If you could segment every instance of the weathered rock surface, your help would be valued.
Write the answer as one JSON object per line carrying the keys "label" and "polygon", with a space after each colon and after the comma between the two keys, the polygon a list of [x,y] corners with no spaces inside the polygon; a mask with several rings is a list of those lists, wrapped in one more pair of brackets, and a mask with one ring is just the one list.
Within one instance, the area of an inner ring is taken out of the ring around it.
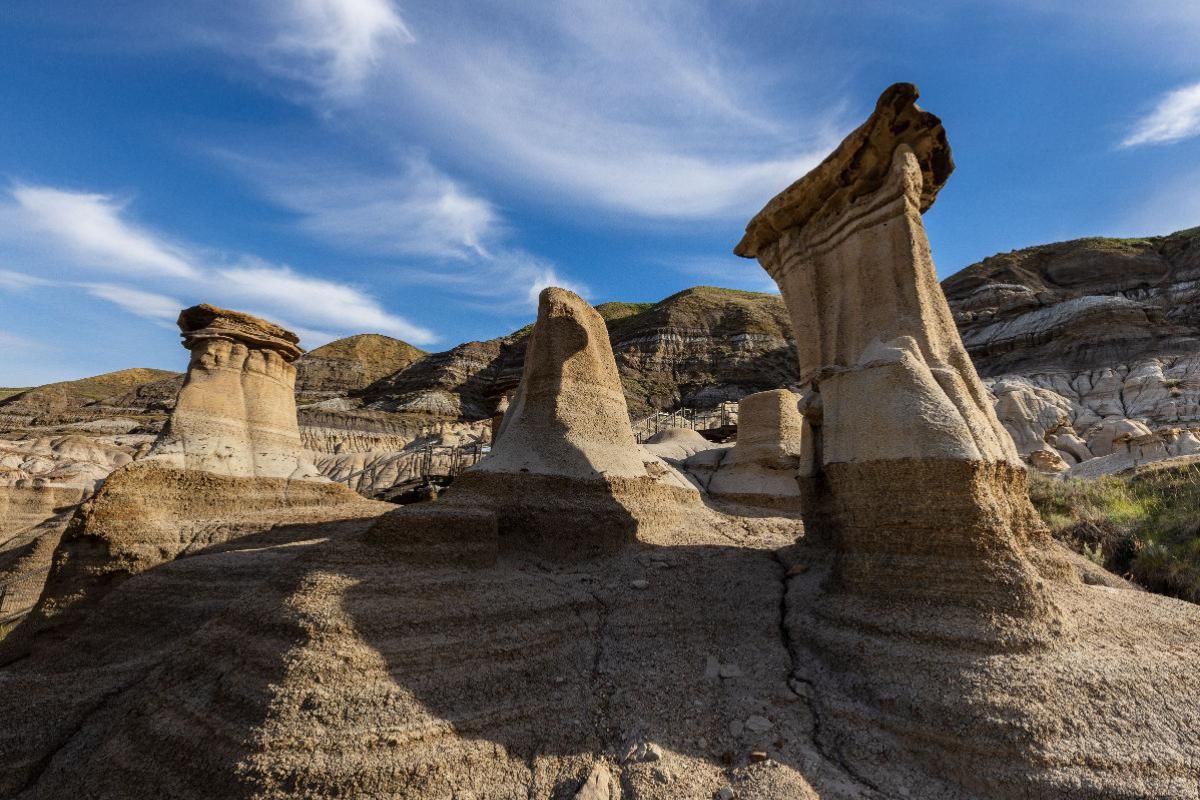
{"label": "weathered rock surface", "polygon": [[[145,458],[125,465],[108,475],[96,496],[79,508],[57,545],[41,596],[32,612],[2,644],[0,661],[20,657],[44,638],[65,635],[85,617],[88,610],[129,577],[196,550],[228,541],[231,537],[259,534],[281,521],[314,521],[335,518],[343,509],[365,501],[345,487],[320,476],[301,448],[293,393],[295,371],[290,362],[300,353],[293,333],[246,314],[202,305],[182,311],[179,321],[186,345],[192,352],[188,373],[169,422]],[[234,531],[229,518],[239,516],[243,524]],[[75,442],[77,450],[91,443]]]}
{"label": "weathered rock surface", "polygon": [[113,469],[128,463],[149,445],[136,436],[89,437],[79,434],[54,436],[27,436],[16,439],[0,439],[0,623],[11,623],[26,613],[36,601],[50,567],[52,555],[75,506],[91,495]]}
{"label": "weathered rock surface", "polygon": [[[1009,627],[1032,634],[1045,610],[1035,574],[1023,553],[1036,515],[1026,498],[1019,459],[963,349],[938,283],[920,217],[954,167],[939,119],[915,107],[915,87],[899,83],[881,97],[874,114],[823,163],[775,199],[750,222],[737,254],[756,257],[780,287],[795,329],[806,410],[804,437],[813,441],[799,467],[809,527],[831,530],[839,556],[839,588],[848,594],[888,595],[954,606],[989,596],[998,624],[1004,614],[1012,614]],[[939,496],[937,515],[901,520],[894,514],[902,497],[927,493],[931,485],[947,487],[960,480],[964,490]],[[915,563],[896,560],[895,553],[921,553],[942,580],[935,584],[914,574]],[[983,528],[952,528],[955,519]],[[946,587],[974,588],[966,597]]]}
{"label": "weathered rock surface", "polygon": [[[763,504],[798,509],[800,504],[800,489],[796,477],[802,461],[812,463],[812,455],[804,452],[806,444],[803,435],[804,421],[799,409],[801,397],[786,388],[749,395],[740,401],[738,412],[738,429],[736,443],[719,463],[704,487],[709,493],[729,500],[757,505]],[[698,475],[711,458],[707,453],[697,459]]]}
{"label": "weathered rock surface", "polygon": [[[543,559],[512,553],[490,568],[411,566],[362,538],[374,518],[346,513],[337,522],[278,524],[268,535],[235,537],[128,579],[101,601],[69,640],[47,641],[29,657],[0,671],[0,797],[296,796],[538,798],[573,797],[604,769],[625,798],[710,798],[727,783],[745,800],[820,797],[847,800],[871,794],[813,744],[815,721],[786,683],[789,660],[777,625],[783,586],[773,550],[795,537],[795,522],[779,516],[743,520],[704,513],[678,529],[664,529],[600,562],[549,569]],[[705,679],[707,660],[741,666],[730,678]],[[769,719],[771,730],[730,732],[730,720]],[[629,741],[645,742],[655,760],[625,759]],[[749,752],[766,749],[771,763],[750,763]],[[648,588],[632,593],[627,585],[641,578]]]}
{"label": "weathered rock surface", "polygon": [[178,320],[186,348],[191,351],[188,373],[168,423],[148,457],[185,470],[199,470],[227,476],[317,480],[321,476],[303,451],[296,414],[294,361],[301,353],[296,335],[273,324],[239,312],[201,305],[183,310]]}
{"label": "weathered rock surface", "polygon": [[[609,336],[629,409],[635,417],[681,405],[708,407],[758,391],[781,387],[795,379],[794,353],[784,307],[774,295],[697,286],[654,304],[607,303],[596,308],[608,325]],[[491,416],[504,394],[514,391],[520,379],[529,331],[524,330],[500,339],[464,344],[444,353],[432,354],[363,392],[365,406],[382,410],[429,413],[480,421]]]}
{"label": "weathered rock surface", "polygon": [[[1186,454],[1200,427],[1200,359],[1194,355],[1200,342],[1200,228],[1161,237],[1136,240],[1088,239],[1036,247],[994,256],[947,279],[944,286],[969,352],[994,394],[1009,396],[1009,426],[1027,458],[1058,456],[1077,475],[1079,462],[1110,455],[1115,447],[1125,451],[1125,457],[1086,467],[1093,474],[1150,458]],[[1127,421],[1161,433],[1156,447],[1133,453],[1109,436]],[[1048,403],[1062,409],[1061,420],[1042,419],[1040,408]],[[1033,415],[1019,416],[1021,404],[1032,406]]]}
{"label": "weathered rock surface", "polygon": [[[529,338],[521,382],[503,420],[490,454],[457,479],[440,505],[450,515],[458,509],[484,509],[496,515],[498,533],[505,547],[526,547],[555,556],[593,555],[612,551],[634,540],[640,528],[675,524],[678,518],[677,506],[699,506],[699,493],[666,464],[643,449],[632,435],[625,398],[604,321],[594,309],[572,292],[550,287],[540,295],[538,319]],[[393,513],[403,519],[405,509]]]}
{"label": "weathered rock surface", "polygon": [[107,398],[124,395],[146,384],[176,378],[176,373],[156,369],[133,368],[77,380],[45,385],[0,400],[0,430],[11,430],[69,424],[92,420],[101,417],[118,415],[96,408]]}
{"label": "weathered rock surface", "polygon": [[[818,741],[885,796],[1024,798],[1033,797],[1197,797],[1200,754],[1195,708],[1184,700],[1200,683],[1189,663],[1200,648],[1186,639],[1200,627],[1196,608],[1105,587],[1085,587],[1049,539],[1028,499],[1020,460],[964,350],[937,282],[921,218],[953,166],[940,120],[915,106],[916,88],[900,83],[883,94],[873,115],[824,162],[770,203],[751,223],[737,252],[757,258],[779,284],[796,328],[810,461],[801,459],[808,536],[784,559],[790,563],[786,621],[796,665],[795,675],[822,724]],[[1122,631],[1122,647],[1110,648],[1112,624]],[[1079,708],[1090,703],[1087,723],[1079,724]]]}

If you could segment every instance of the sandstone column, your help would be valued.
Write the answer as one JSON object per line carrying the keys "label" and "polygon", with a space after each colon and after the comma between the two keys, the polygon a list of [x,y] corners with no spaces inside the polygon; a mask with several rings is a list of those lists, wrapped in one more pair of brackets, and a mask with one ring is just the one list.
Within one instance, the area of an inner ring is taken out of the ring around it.
{"label": "sandstone column", "polygon": [[882,94],[872,115],[815,169],[778,195],[751,222],[735,253],[757,258],[780,287],[794,327],[800,363],[805,415],[813,445],[801,468],[809,535],[832,534],[836,555],[834,584],[839,593],[879,602],[910,601],[987,610],[987,618],[972,616],[969,636],[983,633],[974,622],[1033,633],[1028,620],[1048,613],[1026,545],[1043,531],[1027,498],[1024,469],[1010,437],[1001,426],[961,342],[937,279],[921,218],[954,168],[941,121],[916,106],[917,90],[910,84],[896,84]]}
{"label": "sandstone column", "polygon": [[[633,435],[622,386],[603,317],[582,299],[569,291],[552,287],[541,292],[537,320],[529,340],[521,382],[502,420],[490,454],[455,480],[443,499],[428,510],[401,509],[380,520],[370,538],[413,561],[421,554],[405,552],[406,542],[419,540],[421,548],[434,553],[436,541],[450,542],[464,554],[468,545],[454,536],[455,529],[471,532],[483,552],[487,536],[498,536],[499,546],[533,550],[549,556],[575,558],[610,552],[633,540],[644,527],[674,525],[686,507],[700,508],[699,493],[665,464],[640,446]],[[475,563],[486,563],[486,556],[470,556]]]}
{"label": "sandstone column", "polygon": [[778,389],[747,395],[738,404],[737,440],[734,448],[722,462],[707,487],[710,494],[745,503],[795,510],[800,505],[800,492],[797,482],[797,469],[812,462],[809,437],[804,436],[805,421],[799,410],[800,397],[788,389]]}
{"label": "sandstone column", "polygon": [[186,348],[192,351],[187,376],[168,425],[153,448],[152,457],[173,462],[175,466],[237,477],[259,477],[304,479],[322,479],[304,454],[300,438],[294,395],[296,370],[292,363],[302,352],[296,335],[279,326],[246,314],[202,304],[182,311],[178,321]]}

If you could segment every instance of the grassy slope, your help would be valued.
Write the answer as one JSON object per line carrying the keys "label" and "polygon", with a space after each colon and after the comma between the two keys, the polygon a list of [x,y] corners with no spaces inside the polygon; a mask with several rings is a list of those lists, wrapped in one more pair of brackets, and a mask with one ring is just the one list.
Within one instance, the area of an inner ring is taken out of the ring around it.
{"label": "grassy slope", "polygon": [[339,339],[312,350],[300,357],[296,364],[299,371],[297,385],[299,389],[313,388],[310,384],[317,383],[316,388],[323,388],[319,367],[313,375],[306,367],[319,364],[323,361],[342,361],[355,362],[360,366],[364,386],[393,374],[429,354],[401,340],[378,334],[360,334]]}
{"label": "grassy slope", "polygon": [[1110,477],[1056,481],[1035,479],[1030,495],[1055,536],[1117,574],[1123,574],[1149,590],[1200,603],[1200,463],[1146,468],[1130,478]]}
{"label": "grassy slope", "polygon": [[8,388],[0,387],[0,401],[12,396],[28,391],[29,387],[21,388]]}

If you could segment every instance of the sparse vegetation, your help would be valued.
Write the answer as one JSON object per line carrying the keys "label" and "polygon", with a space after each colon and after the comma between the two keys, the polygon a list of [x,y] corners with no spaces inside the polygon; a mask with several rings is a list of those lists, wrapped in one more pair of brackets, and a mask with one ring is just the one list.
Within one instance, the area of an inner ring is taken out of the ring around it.
{"label": "sparse vegetation", "polygon": [[16,395],[28,391],[28,388],[12,388],[0,387],[0,401]]}
{"label": "sparse vegetation", "polygon": [[1152,591],[1200,603],[1200,463],[1147,468],[1130,478],[1108,477],[1091,480],[1063,480],[1035,479],[1030,494],[1054,536],[1094,561]]}
{"label": "sparse vegetation", "polygon": [[641,303],[615,301],[600,304],[595,307],[605,321],[610,322],[634,316],[652,308],[656,304],[647,302]]}

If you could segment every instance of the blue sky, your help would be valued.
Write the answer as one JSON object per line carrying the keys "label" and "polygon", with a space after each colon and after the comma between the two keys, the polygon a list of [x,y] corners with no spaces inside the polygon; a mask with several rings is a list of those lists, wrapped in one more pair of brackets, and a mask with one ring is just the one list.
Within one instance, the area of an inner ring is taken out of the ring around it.
{"label": "blue sky", "polygon": [[479,2],[395,0],[4,1],[0,19],[0,386],[30,385],[134,366],[184,369],[173,321],[180,307],[206,301],[261,314],[298,330],[306,347],[357,332],[382,332],[434,350],[507,332],[532,319],[537,291],[549,283],[574,288],[591,301],[648,301],[700,283],[761,290],[772,286],[756,264],[729,255],[748,219],[772,196],[812,166],[870,111],[878,94],[895,80],[917,83],[924,107],[943,117],[959,168],[925,219],[942,276],[998,251],[1080,236],[1157,234],[1200,224],[1200,4],[1193,0],[927,0],[918,7],[894,2],[537,0]]}

